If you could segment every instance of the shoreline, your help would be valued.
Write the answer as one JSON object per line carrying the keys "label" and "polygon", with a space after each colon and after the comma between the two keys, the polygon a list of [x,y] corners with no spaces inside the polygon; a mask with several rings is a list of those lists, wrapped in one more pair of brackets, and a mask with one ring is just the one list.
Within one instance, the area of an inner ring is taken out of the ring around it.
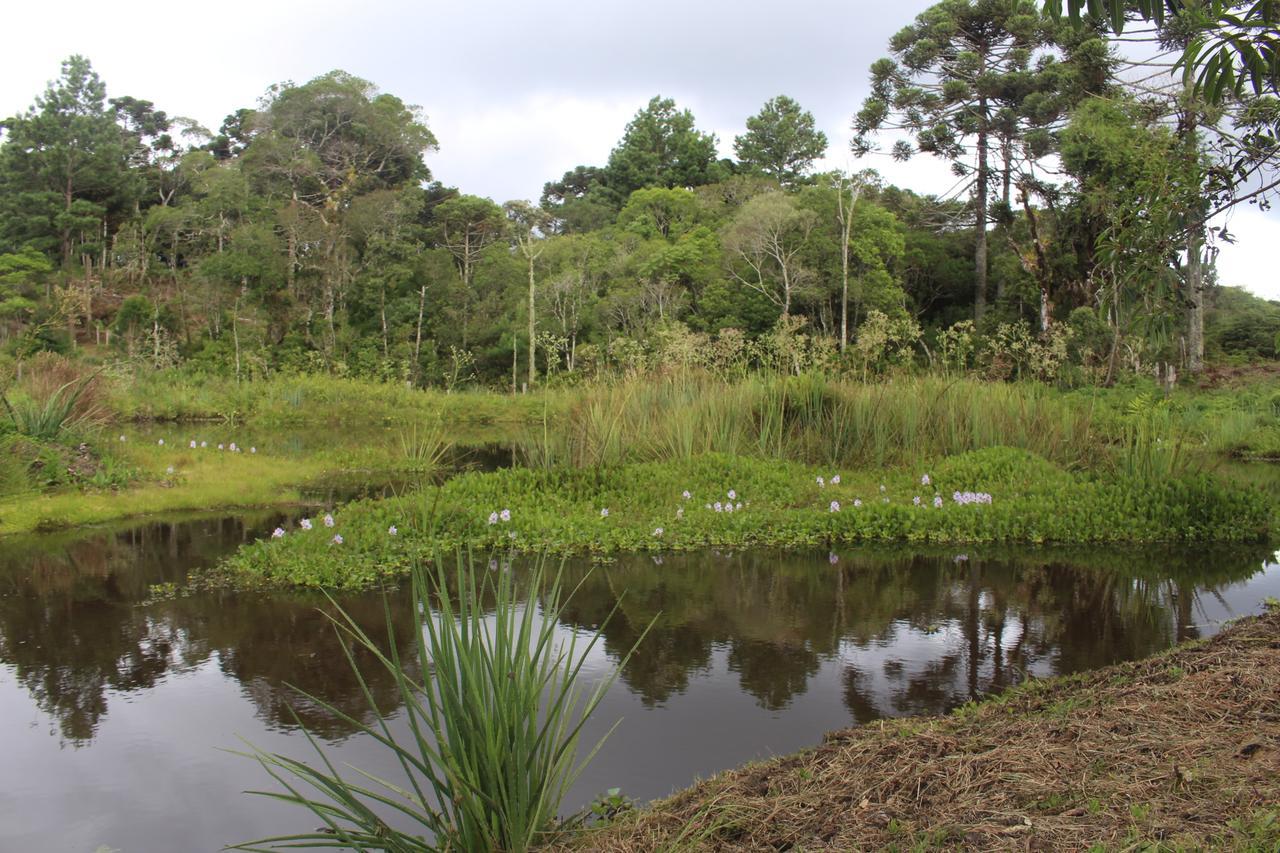
{"label": "shoreline", "polygon": [[818,747],[724,772],[601,827],[560,840],[549,849],[624,852],[659,849],[721,850],[908,849],[1049,849],[1122,848],[1275,850],[1280,838],[1280,603],[1271,603],[1265,613],[1234,622],[1210,639],[1188,641],[1153,657],[1070,676],[1032,681],[940,717],[902,718],[830,733]]}

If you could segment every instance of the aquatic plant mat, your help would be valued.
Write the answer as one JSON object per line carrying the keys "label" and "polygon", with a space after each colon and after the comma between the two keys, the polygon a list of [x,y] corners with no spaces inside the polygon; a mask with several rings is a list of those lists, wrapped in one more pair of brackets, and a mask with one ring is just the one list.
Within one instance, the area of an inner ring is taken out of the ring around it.
{"label": "aquatic plant mat", "polygon": [[816,749],[722,774],[607,827],[576,838],[577,848],[603,851],[726,850],[1016,849],[1020,850],[1137,849],[1280,850],[1280,610],[1237,623],[1209,641],[1180,646],[1157,657],[1061,679],[1029,683],[998,698],[965,707],[946,717],[893,720],[833,733]]}

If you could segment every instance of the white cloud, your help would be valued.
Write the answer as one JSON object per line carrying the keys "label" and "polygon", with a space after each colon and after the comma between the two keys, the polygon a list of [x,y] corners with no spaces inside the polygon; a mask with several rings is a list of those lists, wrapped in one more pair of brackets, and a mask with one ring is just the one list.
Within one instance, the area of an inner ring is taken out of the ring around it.
{"label": "white cloud", "polygon": [[1235,243],[1218,243],[1219,253],[1217,262],[1218,280],[1223,285],[1243,287],[1257,295],[1271,300],[1280,300],[1280,266],[1277,262],[1280,251],[1280,216],[1275,212],[1264,212],[1253,206],[1240,206],[1225,217],[1225,224]]}

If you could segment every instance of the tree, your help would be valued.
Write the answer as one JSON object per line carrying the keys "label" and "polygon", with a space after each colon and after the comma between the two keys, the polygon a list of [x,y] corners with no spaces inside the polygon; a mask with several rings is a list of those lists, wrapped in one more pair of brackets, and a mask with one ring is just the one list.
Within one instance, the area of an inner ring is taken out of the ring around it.
{"label": "tree", "polygon": [[747,132],[735,138],[734,149],[743,167],[772,177],[785,187],[796,183],[825,152],[827,145],[827,135],[815,129],[814,116],[787,95],[779,95],[766,102],[758,115],[746,119]]}
{"label": "tree", "polygon": [[239,162],[254,176],[256,189],[277,202],[280,227],[287,237],[286,285],[294,291],[297,275],[309,266],[320,286],[306,300],[308,317],[321,312],[327,324],[327,346],[330,356],[336,346],[337,312],[352,274],[354,258],[344,225],[345,216],[355,198],[371,192],[400,189],[431,177],[422,156],[437,143],[418,111],[391,94],[380,93],[372,83],[336,69],[301,86],[286,83],[271,87],[261,110],[254,114],[252,138]]}
{"label": "tree", "polygon": [[432,219],[433,225],[432,232],[436,243],[449,251],[455,261],[463,288],[462,325],[462,347],[466,349],[475,269],[485,248],[503,239],[507,232],[508,225],[503,209],[489,199],[467,195],[457,195],[442,202],[435,207]]}
{"label": "tree", "polygon": [[[1208,22],[1196,37],[1185,44],[1180,65],[1195,78],[1197,93],[1217,104],[1231,91],[1238,95],[1248,83],[1256,94],[1280,95],[1280,9],[1273,0],[1211,0],[1206,4],[1185,3],[1179,0],[1108,0],[1067,0],[1069,15],[1078,24],[1088,15],[1095,22],[1105,20],[1117,35],[1123,33],[1128,15],[1135,14],[1162,27],[1167,19],[1175,19],[1191,8],[1194,15],[1198,6],[1207,14]],[[1044,0],[1044,12],[1055,19],[1062,14],[1062,0]]]}
{"label": "tree", "polygon": [[626,128],[622,139],[611,153],[605,171],[605,183],[619,201],[628,198],[635,190],[650,186],[690,188],[720,180],[723,171],[717,161],[716,136],[696,129],[694,115],[688,110],[678,110],[674,100],[655,95],[645,108],[639,111]]}
{"label": "tree", "polygon": [[546,248],[543,238],[551,223],[551,217],[547,212],[526,201],[509,201],[504,206],[504,210],[511,224],[511,234],[517,248],[527,263],[528,281],[528,384],[531,389],[536,379],[535,349],[536,345],[536,297],[535,262]]}
{"label": "tree", "polygon": [[544,186],[540,201],[542,207],[552,214],[557,221],[557,230],[561,233],[579,233],[595,230],[609,224],[618,209],[618,198],[605,184],[607,174],[605,169],[591,166],[578,166],[564,174],[559,181],[547,182]]}
{"label": "tree", "polygon": [[725,255],[731,275],[745,286],[763,295],[781,309],[783,316],[790,315],[794,295],[809,279],[808,271],[801,262],[801,254],[816,218],[812,211],[801,209],[793,197],[779,192],[771,192],[757,196],[746,202],[722,234]]}
{"label": "tree", "polygon": [[86,58],[76,55],[64,60],[59,80],[49,84],[44,94],[23,114],[6,119],[0,125],[5,134],[0,155],[0,241],[13,248],[27,243],[60,254],[64,266],[69,266],[76,254],[92,256],[103,248],[102,237],[108,213],[119,209],[118,196],[126,176],[126,156],[120,131],[106,105],[106,88]]}
{"label": "tree", "polygon": [[906,159],[919,150],[950,161],[957,176],[971,176],[975,235],[974,253],[975,281],[974,314],[981,320],[987,305],[989,194],[995,173],[992,157],[1004,157],[1004,173],[1008,175],[1017,156],[1032,161],[1048,151],[1046,136],[1026,133],[1031,128],[1044,128],[1060,119],[1070,101],[1105,79],[1107,55],[1096,40],[1078,43],[1081,63],[1073,78],[1062,75],[1052,55],[1042,51],[1054,45],[1055,32],[1043,22],[1031,0],[944,0],[919,15],[914,23],[891,38],[892,58],[879,59],[872,66],[872,92],[855,119],[854,152],[860,156],[874,149],[867,135],[882,130],[902,130],[911,135],[913,141],[900,140],[892,147],[895,158]]}

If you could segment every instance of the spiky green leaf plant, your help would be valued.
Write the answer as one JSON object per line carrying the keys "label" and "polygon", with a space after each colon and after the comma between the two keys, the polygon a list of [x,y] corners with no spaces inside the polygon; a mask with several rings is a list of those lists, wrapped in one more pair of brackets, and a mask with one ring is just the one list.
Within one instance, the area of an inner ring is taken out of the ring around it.
{"label": "spiky green leaf plant", "polygon": [[[405,779],[393,781],[355,770],[343,777],[315,740],[307,736],[321,758],[318,765],[255,749],[249,752],[284,790],[251,792],[305,807],[324,823],[315,831],[251,841],[233,849],[338,848],[366,851],[485,850],[524,851],[544,839],[557,823],[560,806],[570,785],[603,743],[604,737],[582,756],[578,748],[584,723],[596,709],[626,659],[610,675],[589,688],[578,681],[589,654],[600,641],[604,624],[585,640],[573,632],[567,642],[558,639],[556,628],[569,597],[563,594],[560,570],[550,576],[540,562],[527,573],[523,597],[513,572],[476,570],[470,557],[458,556],[454,573],[440,560],[414,570],[411,584],[414,615],[428,614],[413,651],[424,682],[412,678],[393,640],[386,652],[338,606],[333,621],[372,713],[372,725],[355,719],[315,696],[301,694],[394,753]],[[396,737],[355,662],[351,649],[358,646],[370,653],[395,681],[410,737]],[[394,815],[394,828],[381,814]],[[386,604],[389,637],[391,612]]]}

